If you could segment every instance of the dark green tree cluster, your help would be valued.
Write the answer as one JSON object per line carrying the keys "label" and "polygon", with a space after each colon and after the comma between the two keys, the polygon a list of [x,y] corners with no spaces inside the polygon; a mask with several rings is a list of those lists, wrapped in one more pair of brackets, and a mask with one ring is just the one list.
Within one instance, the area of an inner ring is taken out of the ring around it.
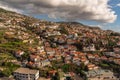
{"label": "dark green tree cluster", "polygon": [[60,76],[58,72],[54,73],[56,74],[50,79],[53,80],[60,80]]}

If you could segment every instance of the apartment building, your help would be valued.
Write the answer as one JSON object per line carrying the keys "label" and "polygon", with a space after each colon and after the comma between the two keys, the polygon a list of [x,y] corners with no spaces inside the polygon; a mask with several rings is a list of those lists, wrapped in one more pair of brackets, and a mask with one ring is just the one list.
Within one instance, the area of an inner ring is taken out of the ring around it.
{"label": "apartment building", "polygon": [[115,77],[113,72],[109,70],[97,69],[95,70],[91,70],[87,72],[85,72],[86,78],[88,80],[117,80],[116,75]]}
{"label": "apartment building", "polygon": [[17,70],[13,72],[13,75],[16,80],[38,80],[39,76],[39,70],[34,70],[27,68],[18,68]]}

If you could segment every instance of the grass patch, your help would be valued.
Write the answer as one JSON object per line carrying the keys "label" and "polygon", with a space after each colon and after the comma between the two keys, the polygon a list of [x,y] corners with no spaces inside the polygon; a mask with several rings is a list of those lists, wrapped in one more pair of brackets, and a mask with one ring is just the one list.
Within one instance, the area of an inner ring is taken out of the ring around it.
{"label": "grass patch", "polygon": [[3,68],[4,66],[4,70],[0,73],[2,73],[2,75],[6,76],[10,76],[13,72],[14,71],[21,66],[15,64],[11,62],[4,62],[2,65]]}

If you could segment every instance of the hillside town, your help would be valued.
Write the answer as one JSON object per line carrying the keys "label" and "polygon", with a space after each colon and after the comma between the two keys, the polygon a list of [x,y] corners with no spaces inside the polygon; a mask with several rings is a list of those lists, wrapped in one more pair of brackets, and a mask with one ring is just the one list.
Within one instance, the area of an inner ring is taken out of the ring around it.
{"label": "hillside town", "polygon": [[16,13],[11,12],[0,9],[0,80],[120,80],[120,33],[114,32],[110,30],[103,30],[98,27],[91,27],[80,23],[74,22],[47,22],[49,21],[40,20],[30,17]]}

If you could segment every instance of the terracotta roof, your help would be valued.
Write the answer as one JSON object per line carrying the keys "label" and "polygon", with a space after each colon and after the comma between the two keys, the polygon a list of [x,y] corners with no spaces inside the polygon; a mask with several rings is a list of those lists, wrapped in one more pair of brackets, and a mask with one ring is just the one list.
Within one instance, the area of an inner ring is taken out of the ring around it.
{"label": "terracotta roof", "polygon": [[57,72],[56,70],[53,70],[49,71],[49,73],[53,74]]}
{"label": "terracotta roof", "polygon": [[26,64],[31,65],[35,64],[34,63],[30,61]]}
{"label": "terracotta roof", "polygon": [[39,58],[39,56],[37,55],[30,55],[30,58],[35,59],[35,58]]}
{"label": "terracotta roof", "polygon": [[88,64],[87,66],[88,68],[95,67],[95,65],[93,64]]}

